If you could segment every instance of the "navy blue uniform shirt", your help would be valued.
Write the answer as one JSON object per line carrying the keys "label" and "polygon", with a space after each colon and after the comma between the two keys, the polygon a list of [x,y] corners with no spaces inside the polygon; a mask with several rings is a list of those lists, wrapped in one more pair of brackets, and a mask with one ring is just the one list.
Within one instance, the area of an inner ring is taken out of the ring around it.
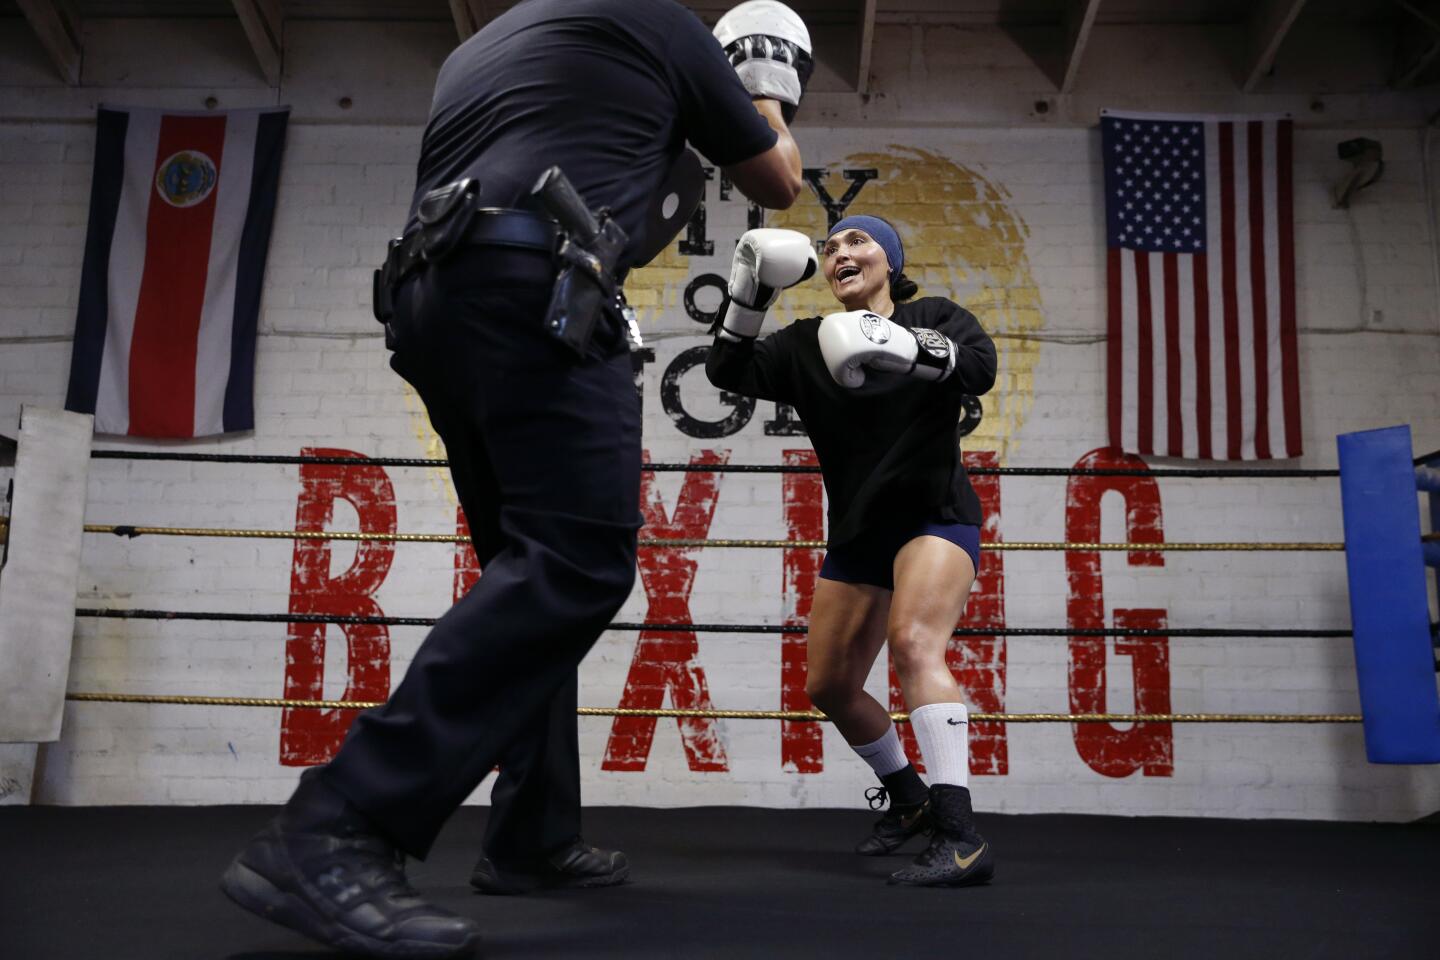
{"label": "navy blue uniform shirt", "polygon": [[777,135],[754,107],[716,39],[696,15],[673,0],[524,0],[486,25],[449,55],[440,70],[423,141],[409,223],[413,227],[418,198],[430,189],[467,176],[480,180],[483,206],[521,207],[542,170],[558,163],[592,210],[607,205],[631,238],[631,255],[639,242],[646,208],[687,140],[715,165],[725,166],[755,157],[776,144]]}

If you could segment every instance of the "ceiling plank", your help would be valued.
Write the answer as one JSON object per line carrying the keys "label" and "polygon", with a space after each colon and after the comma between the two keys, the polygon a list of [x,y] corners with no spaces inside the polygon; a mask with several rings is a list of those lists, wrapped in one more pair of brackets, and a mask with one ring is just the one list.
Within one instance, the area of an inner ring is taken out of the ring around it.
{"label": "ceiling plank", "polygon": [[73,87],[79,84],[83,49],[80,18],[69,0],[16,0],[17,4],[65,82]]}
{"label": "ceiling plank", "polygon": [[283,60],[283,15],[279,0],[231,0],[268,85],[275,88],[280,85]]}
{"label": "ceiling plank", "polygon": [[1265,0],[1251,17],[1249,56],[1242,69],[1242,92],[1251,93],[1272,67],[1282,42],[1305,5],[1306,0]]}
{"label": "ceiling plank", "polygon": [[859,31],[859,48],[857,60],[856,91],[863,96],[868,93],[868,84],[874,41],[878,0],[861,0]]}
{"label": "ceiling plank", "polygon": [[1097,15],[1101,0],[1072,0],[1067,11],[1067,29],[1064,70],[1059,93],[1068,94],[1073,88],[1081,60]]}

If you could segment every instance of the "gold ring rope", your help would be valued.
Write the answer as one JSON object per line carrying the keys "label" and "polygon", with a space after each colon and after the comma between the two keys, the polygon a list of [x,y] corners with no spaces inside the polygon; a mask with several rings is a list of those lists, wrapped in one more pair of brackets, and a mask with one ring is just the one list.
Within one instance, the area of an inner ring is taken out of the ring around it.
{"label": "gold ring rope", "polygon": [[[991,713],[971,712],[968,717],[975,722],[1040,723],[1263,723],[1279,724],[1358,723],[1363,720],[1359,714],[1133,714]],[[65,695],[69,701],[88,702],[307,709],[368,709],[381,706],[384,701],[359,701],[120,694],[72,692]],[[817,711],[771,711],[602,708],[582,707],[577,709],[578,716],[767,720],[810,722],[827,722],[829,718]],[[908,722],[909,713],[897,712],[889,715],[895,722]]]}
{"label": "gold ring rope", "polygon": [[[469,543],[471,537],[449,534],[375,533],[352,531],[309,531],[137,526],[105,524],[85,524],[86,533],[106,533],[132,537],[141,535],[273,539],[445,543]],[[1204,552],[1217,551],[1268,551],[1301,552],[1344,551],[1342,542],[1167,542],[1153,543],[1099,542],[995,541],[983,543],[984,549],[1020,551]],[[825,549],[828,542],[821,540],[738,539],[640,539],[639,547],[680,548],[687,547]]]}

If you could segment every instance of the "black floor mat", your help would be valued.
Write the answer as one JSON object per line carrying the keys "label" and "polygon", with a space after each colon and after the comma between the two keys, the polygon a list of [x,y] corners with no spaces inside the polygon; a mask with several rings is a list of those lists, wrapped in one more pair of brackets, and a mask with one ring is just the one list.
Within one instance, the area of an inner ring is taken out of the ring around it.
{"label": "black floor mat", "polygon": [[[959,891],[887,887],[883,881],[906,857],[862,858],[848,852],[872,821],[865,812],[710,807],[677,809],[597,808],[586,811],[587,839],[628,852],[632,882],[615,888],[498,898],[473,895],[466,883],[484,830],[485,808],[463,808],[446,828],[428,862],[410,864],[411,878],[428,897],[484,924],[482,957],[733,958],[935,957],[939,960],[1241,958],[1432,958],[1440,956],[1440,826],[1043,815],[981,817],[980,826],[997,853],[995,883]],[[0,956],[9,960],[287,960],[338,956],[232,906],[217,890],[216,878],[240,844],[275,812],[273,807],[0,808]]]}

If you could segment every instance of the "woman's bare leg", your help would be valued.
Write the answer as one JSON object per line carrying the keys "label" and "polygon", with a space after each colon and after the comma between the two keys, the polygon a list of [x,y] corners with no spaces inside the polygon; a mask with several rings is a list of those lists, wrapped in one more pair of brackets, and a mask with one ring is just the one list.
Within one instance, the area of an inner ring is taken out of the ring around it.
{"label": "woman's bare leg", "polygon": [[886,620],[890,605],[890,591],[881,587],[818,578],[814,594],[807,647],[808,670],[807,691],[813,704],[831,719],[847,742],[854,745],[868,744],[882,736],[892,723],[887,709],[864,690],[864,683],[885,641]]}

